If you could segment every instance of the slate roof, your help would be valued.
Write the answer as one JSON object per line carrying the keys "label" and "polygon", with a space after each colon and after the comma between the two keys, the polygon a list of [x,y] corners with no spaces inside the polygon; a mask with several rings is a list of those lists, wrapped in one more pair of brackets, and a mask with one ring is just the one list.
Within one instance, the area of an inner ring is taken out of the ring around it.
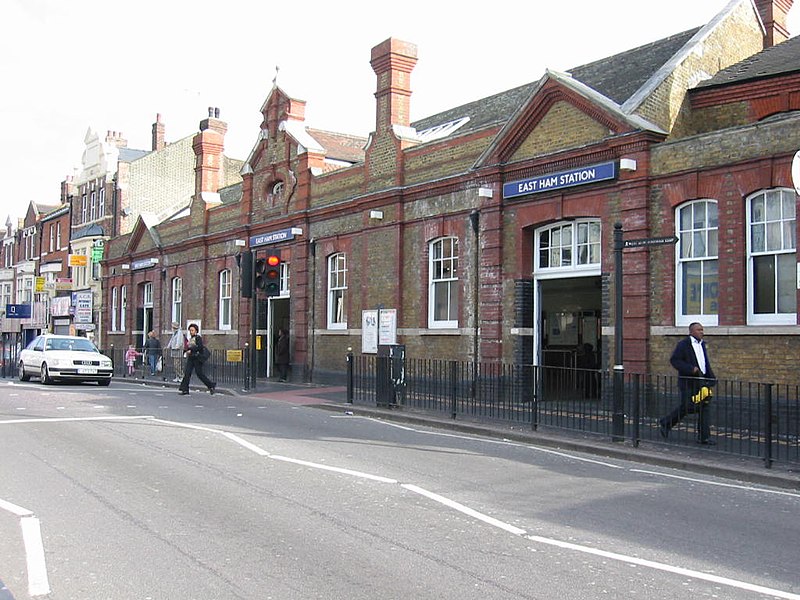
{"label": "slate roof", "polygon": [[[568,70],[572,77],[621,105],[637,91],[693,37],[701,28],[695,28],[639,47]],[[487,126],[505,123],[538,85],[536,81],[418,120],[411,124],[418,131],[467,116],[471,120],[458,130],[459,134],[479,129]]]}
{"label": "slate roof", "polygon": [[697,85],[695,89],[700,89],[737,83],[800,72],[800,36],[796,36],[779,44],[768,48],[738,63],[720,71],[711,78],[704,81]]}
{"label": "slate roof", "polygon": [[123,162],[131,162],[136,160],[150,153],[150,151],[145,150],[141,150],[124,147],[119,149],[119,160]]}
{"label": "slate roof", "polygon": [[351,135],[343,134],[310,128],[305,129],[326,151],[326,157],[330,159],[346,161],[352,163],[360,162],[364,160],[364,148],[367,142],[367,138]]}

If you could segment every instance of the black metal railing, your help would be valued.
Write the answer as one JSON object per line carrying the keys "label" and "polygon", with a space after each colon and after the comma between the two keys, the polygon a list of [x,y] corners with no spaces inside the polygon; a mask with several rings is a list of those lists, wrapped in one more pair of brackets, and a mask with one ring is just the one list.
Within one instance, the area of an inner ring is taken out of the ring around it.
{"label": "black metal railing", "polygon": [[[628,439],[636,446],[641,441],[674,444],[694,444],[698,438],[698,406],[689,403],[689,414],[673,427],[665,439],[662,434],[662,420],[682,402],[677,375],[624,374],[620,379],[622,406],[615,400],[613,372],[570,368],[405,358],[401,367],[383,362],[391,360],[385,356],[347,356],[348,401],[358,404],[402,407],[408,409],[444,414],[450,417],[525,424],[534,429],[542,427],[575,431],[619,440]],[[800,386],[780,385],[767,383],[719,380],[713,388],[713,395],[704,409],[711,428],[712,451],[762,458],[768,468],[774,461],[800,463]]]}
{"label": "black metal railing", "polygon": [[[127,348],[117,348],[112,346],[102,352],[112,358],[115,377],[154,380],[177,383],[183,378],[186,360],[181,351],[176,352],[169,349],[162,349],[157,356],[155,374],[151,374],[150,364],[145,349],[137,348],[133,368],[130,368],[125,359]],[[251,388],[249,361],[249,353],[244,350],[210,349],[211,355],[204,365],[204,373],[219,385],[226,387],[236,387],[247,390]],[[198,381],[193,375],[193,382]]]}

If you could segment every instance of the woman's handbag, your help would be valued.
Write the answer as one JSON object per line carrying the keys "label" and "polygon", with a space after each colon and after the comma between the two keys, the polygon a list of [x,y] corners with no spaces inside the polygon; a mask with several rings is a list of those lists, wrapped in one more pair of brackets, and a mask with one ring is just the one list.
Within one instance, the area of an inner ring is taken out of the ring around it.
{"label": "woman's handbag", "polygon": [[210,350],[205,346],[202,346],[202,351],[200,357],[201,362],[206,362],[211,356]]}

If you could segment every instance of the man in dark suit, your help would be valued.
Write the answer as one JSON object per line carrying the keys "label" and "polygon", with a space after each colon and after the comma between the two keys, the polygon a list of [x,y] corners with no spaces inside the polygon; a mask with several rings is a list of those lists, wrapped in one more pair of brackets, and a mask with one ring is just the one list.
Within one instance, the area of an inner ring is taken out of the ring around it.
{"label": "man in dark suit", "polygon": [[716,443],[710,439],[710,426],[708,420],[708,401],[704,400],[697,403],[692,402],[692,397],[699,393],[704,386],[708,390],[716,384],[716,378],[711,365],[703,339],[704,331],[702,324],[694,322],[689,325],[689,336],[678,342],[670,358],[670,363],[678,372],[678,382],[681,400],[679,405],[670,413],[659,420],[661,436],[665,438],[669,435],[669,431],[689,413],[698,412],[698,443],[707,445]]}

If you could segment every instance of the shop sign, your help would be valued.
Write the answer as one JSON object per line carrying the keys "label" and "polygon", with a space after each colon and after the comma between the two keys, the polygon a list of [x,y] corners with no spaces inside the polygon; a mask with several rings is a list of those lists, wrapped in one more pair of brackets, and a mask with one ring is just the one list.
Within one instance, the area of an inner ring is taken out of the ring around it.
{"label": "shop sign", "polygon": [[91,323],[92,319],[93,299],[91,291],[82,291],[80,292],[73,292],[72,297],[72,302],[74,309],[74,323]]}
{"label": "shop sign", "polygon": [[6,318],[29,319],[32,317],[32,308],[30,304],[6,304]]}

